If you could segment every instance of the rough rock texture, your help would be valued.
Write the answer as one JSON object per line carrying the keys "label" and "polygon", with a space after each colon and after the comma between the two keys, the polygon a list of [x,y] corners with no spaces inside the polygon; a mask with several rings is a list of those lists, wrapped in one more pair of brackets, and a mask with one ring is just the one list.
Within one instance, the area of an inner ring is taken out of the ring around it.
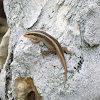
{"label": "rough rock texture", "polygon": [[4,36],[3,36],[0,46],[0,71],[2,69],[8,54],[8,49],[9,41],[10,33],[10,29],[8,29],[8,30]]}
{"label": "rough rock texture", "polygon": [[[99,29],[100,23],[100,0],[22,0],[24,1],[16,0],[4,0],[4,5],[5,11],[7,18],[9,27],[11,27],[11,35],[9,44],[8,55],[6,62],[0,75],[0,79],[6,79],[6,83],[4,80],[3,83],[5,88],[0,92],[0,97],[4,100],[4,96],[6,93],[6,100],[11,100],[9,99],[15,98],[15,100],[27,100],[29,95],[33,90],[35,93],[35,100],[100,100],[100,43],[100,27]],[[44,57],[40,52],[49,49],[41,42],[37,44],[32,44],[32,40],[26,38],[22,35],[27,31],[36,29],[41,30],[46,32],[54,37],[59,41],[62,46],[66,46],[72,53],[71,57],[65,54],[65,58],[67,63],[68,75],[68,79],[66,84],[64,88],[64,81],[65,77],[64,73],[64,69],[58,56],[54,54],[50,54]],[[1,76],[5,74],[5,78]]]}

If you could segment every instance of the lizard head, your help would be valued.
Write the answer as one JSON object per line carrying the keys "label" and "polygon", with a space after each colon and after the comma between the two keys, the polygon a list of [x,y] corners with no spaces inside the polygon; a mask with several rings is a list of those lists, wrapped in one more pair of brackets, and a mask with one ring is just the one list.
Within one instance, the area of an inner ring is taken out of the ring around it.
{"label": "lizard head", "polygon": [[24,35],[24,37],[31,38],[31,39],[35,39],[36,37],[35,38],[34,34],[30,33],[28,33]]}

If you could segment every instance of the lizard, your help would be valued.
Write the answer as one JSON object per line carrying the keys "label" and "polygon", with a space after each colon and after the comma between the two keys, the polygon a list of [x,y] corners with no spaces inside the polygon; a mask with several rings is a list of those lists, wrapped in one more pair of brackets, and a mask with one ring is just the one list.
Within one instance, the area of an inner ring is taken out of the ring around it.
{"label": "lizard", "polygon": [[41,54],[46,55],[50,53],[57,53],[59,56],[64,67],[65,73],[65,78],[64,87],[67,80],[67,68],[65,59],[64,54],[64,52],[68,54],[71,54],[71,52],[66,49],[68,48],[64,47],[61,47],[60,43],[53,37],[45,32],[37,30],[35,31],[28,32],[23,36],[34,40],[36,40],[32,42],[35,43],[39,43],[41,41],[50,49],[46,51],[41,52],[43,53]]}

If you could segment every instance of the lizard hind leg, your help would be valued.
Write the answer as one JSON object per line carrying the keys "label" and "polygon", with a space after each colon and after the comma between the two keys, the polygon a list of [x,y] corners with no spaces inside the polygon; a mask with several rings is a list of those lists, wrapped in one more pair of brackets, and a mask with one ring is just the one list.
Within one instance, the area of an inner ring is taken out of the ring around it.
{"label": "lizard hind leg", "polygon": [[46,50],[48,51],[43,51],[42,54],[44,55],[48,55],[50,53],[56,53],[57,51],[56,50],[52,48],[53,49]]}
{"label": "lizard hind leg", "polygon": [[66,47],[62,47],[63,52],[67,53],[65,54],[70,54],[69,60],[70,58],[71,60],[71,51],[68,51]]}
{"label": "lizard hind leg", "polygon": [[71,52],[67,50],[67,48],[66,47],[62,47],[62,50],[67,54],[71,54]]}

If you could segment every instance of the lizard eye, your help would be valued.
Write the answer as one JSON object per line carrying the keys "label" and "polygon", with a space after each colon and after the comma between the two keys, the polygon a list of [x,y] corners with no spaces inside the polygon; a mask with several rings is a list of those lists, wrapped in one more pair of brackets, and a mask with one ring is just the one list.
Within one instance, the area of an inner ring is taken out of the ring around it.
{"label": "lizard eye", "polygon": [[26,33],[28,34],[24,34],[27,35],[33,35],[29,33]]}

